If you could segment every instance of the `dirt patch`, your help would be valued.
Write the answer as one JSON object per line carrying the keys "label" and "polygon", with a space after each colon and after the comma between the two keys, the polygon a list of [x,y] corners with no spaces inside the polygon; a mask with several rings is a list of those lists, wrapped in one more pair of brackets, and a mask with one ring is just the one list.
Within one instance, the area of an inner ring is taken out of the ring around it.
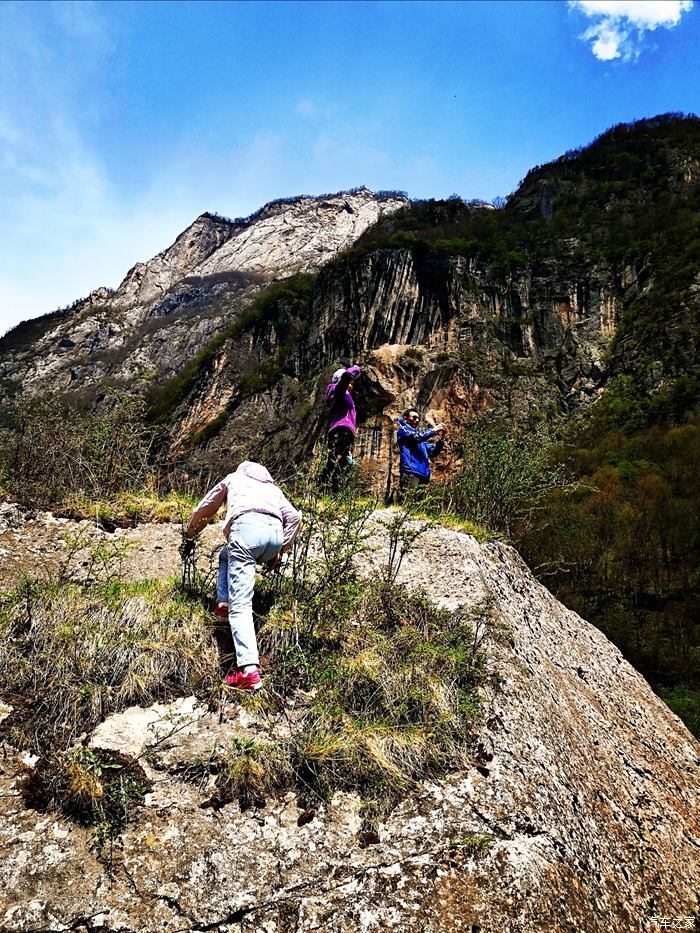
{"label": "dirt patch", "polygon": [[[135,581],[145,579],[164,579],[178,575],[182,569],[178,550],[181,539],[181,524],[157,522],[110,530],[93,521],[76,520],[46,512],[34,514],[23,512],[16,507],[5,506],[0,517],[0,589],[10,589],[23,577],[47,581],[58,576],[78,580],[86,579]],[[205,528],[198,550],[198,569],[213,578],[223,537],[218,523]]]}

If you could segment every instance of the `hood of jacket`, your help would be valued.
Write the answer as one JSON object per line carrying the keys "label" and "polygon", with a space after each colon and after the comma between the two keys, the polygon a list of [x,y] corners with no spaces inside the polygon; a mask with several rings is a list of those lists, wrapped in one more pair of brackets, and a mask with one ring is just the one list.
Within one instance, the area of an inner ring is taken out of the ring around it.
{"label": "hood of jacket", "polygon": [[243,461],[237,468],[235,472],[262,483],[273,483],[273,480],[267,468],[258,463],[250,461]]}

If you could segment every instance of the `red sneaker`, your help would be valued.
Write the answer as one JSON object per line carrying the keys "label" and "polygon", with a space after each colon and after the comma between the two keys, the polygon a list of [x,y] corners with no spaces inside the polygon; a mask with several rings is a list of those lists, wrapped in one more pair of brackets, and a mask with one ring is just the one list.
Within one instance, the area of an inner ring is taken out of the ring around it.
{"label": "red sneaker", "polygon": [[260,671],[256,669],[247,673],[239,670],[233,670],[226,676],[225,681],[227,685],[236,689],[252,691],[259,690],[262,686],[262,681]]}

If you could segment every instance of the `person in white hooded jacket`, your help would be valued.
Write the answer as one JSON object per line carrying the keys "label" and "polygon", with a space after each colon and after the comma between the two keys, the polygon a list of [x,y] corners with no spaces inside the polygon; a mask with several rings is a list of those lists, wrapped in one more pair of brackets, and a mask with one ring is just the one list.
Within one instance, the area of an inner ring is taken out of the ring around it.
{"label": "person in white hooded jacket", "polygon": [[227,543],[221,551],[217,587],[218,607],[227,608],[236,653],[237,667],[226,676],[226,683],[238,689],[257,690],[261,685],[259,657],[252,610],[256,563],[263,563],[273,568],[279,563],[282,553],[290,548],[299,530],[301,515],[274,483],[267,469],[258,462],[244,461],[209,491],[196,507],[189,519],[185,532],[185,553],[191,550],[197,535],[226,500],[227,510],[222,529]]}

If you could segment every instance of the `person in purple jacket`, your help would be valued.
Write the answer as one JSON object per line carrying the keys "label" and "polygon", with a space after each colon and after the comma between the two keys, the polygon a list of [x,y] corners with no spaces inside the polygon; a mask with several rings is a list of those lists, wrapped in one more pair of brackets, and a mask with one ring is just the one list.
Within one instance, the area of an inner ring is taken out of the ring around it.
{"label": "person in purple jacket", "polygon": [[325,397],[326,404],[329,409],[329,425],[327,439],[328,455],[322,478],[334,494],[338,492],[342,478],[352,463],[352,449],[356,433],[356,409],[352,394],[354,380],[361,371],[360,367],[355,364],[347,368],[338,369],[333,375],[332,380],[327,387]]}

